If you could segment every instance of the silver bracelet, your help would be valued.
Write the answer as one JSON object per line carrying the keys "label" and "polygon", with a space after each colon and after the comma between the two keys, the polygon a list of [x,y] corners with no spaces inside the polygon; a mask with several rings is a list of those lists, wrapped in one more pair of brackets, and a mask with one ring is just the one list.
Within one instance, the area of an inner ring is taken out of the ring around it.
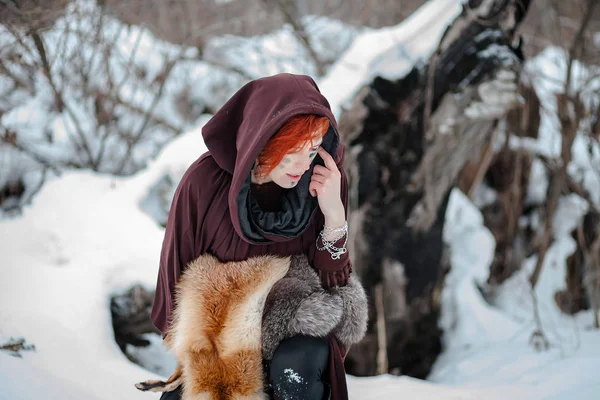
{"label": "silver bracelet", "polygon": [[[348,229],[348,225],[347,220],[342,227],[337,228],[333,228],[326,225],[324,225],[323,229],[323,233],[327,235],[333,233],[347,233]],[[343,237],[340,234],[339,238]]]}
{"label": "silver bracelet", "polygon": [[[319,246],[319,239],[317,236],[316,245],[316,249],[322,251],[327,250],[333,260],[338,260],[341,256],[347,252],[346,246],[348,238],[348,226],[347,221],[343,227],[337,228],[332,228],[325,226],[324,227],[319,236],[320,236],[323,243],[322,247]],[[331,240],[327,240],[325,236],[333,233],[340,233],[340,235]],[[336,247],[335,243],[341,239],[342,237],[346,237],[341,247]]]}

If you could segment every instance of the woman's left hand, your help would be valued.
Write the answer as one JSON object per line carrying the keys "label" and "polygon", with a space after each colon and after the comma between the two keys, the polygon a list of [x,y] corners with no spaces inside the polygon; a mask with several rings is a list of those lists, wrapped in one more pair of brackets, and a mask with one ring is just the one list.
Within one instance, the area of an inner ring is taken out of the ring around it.
{"label": "woman's left hand", "polygon": [[318,153],[324,161],[325,166],[315,165],[309,187],[310,194],[317,197],[320,209],[324,216],[326,225],[333,227],[342,226],[345,222],[345,212],[341,197],[341,174],[334,160],[328,152],[319,146]]}

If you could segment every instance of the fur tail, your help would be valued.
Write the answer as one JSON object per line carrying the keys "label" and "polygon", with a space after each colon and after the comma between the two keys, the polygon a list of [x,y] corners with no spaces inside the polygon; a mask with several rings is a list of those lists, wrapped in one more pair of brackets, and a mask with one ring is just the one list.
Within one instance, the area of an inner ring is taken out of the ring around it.
{"label": "fur tail", "polygon": [[137,383],[135,385],[136,388],[142,391],[163,392],[168,392],[176,390],[183,382],[182,371],[181,365],[178,366],[174,373],[169,377],[167,381],[151,380],[146,381]]}

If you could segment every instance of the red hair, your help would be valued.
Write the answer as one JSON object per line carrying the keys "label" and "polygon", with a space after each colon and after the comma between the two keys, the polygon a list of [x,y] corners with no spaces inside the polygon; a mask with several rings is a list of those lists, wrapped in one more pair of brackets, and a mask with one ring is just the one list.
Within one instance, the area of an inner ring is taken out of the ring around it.
{"label": "red hair", "polygon": [[307,142],[313,142],[323,137],[326,133],[329,127],[329,120],[327,117],[311,114],[302,114],[291,118],[287,121],[284,124],[275,135],[271,137],[264,148],[258,156],[257,175],[261,177],[266,177],[281,161],[288,154],[301,150]]}

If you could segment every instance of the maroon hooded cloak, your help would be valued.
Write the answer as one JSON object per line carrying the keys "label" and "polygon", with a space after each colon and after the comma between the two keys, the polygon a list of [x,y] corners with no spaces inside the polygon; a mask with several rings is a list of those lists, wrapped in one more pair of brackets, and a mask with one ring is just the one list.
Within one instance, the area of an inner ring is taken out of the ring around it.
{"label": "maroon hooded cloak", "polygon": [[[328,252],[317,250],[315,244],[324,223],[324,217],[318,207],[318,201],[307,192],[313,167],[304,174],[295,188],[285,190],[282,209],[276,212],[263,212],[251,194],[250,172],[259,153],[268,141],[289,118],[302,114],[316,114],[329,118],[330,126],[321,146],[332,155],[342,175],[341,198],[347,211],[348,183],[342,167],[344,150],[339,141],[336,122],[328,103],[311,77],[286,74],[282,74],[251,81],[240,89],[205,125],[202,132],[208,151],[189,167],[178,186],[171,206],[161,253],[159,274],[151,317],[154,324],[164,335],[167,330],[174,304],[175,286],[185,266],[200,255],[210,253],[224,262],[245,260],[249,257],[268,254],[284,256],[298,254],[306,254],[311,265],[322,274],[347,277],[352,269],[347,252],[338,260],[332,260]],[[332,400],[344,400],[348,398],[343,360],[345,351],[334,337],[329,337],[330,357],[328,375],[332,390]],[[313,163],[323,163],[318,156]]]}

